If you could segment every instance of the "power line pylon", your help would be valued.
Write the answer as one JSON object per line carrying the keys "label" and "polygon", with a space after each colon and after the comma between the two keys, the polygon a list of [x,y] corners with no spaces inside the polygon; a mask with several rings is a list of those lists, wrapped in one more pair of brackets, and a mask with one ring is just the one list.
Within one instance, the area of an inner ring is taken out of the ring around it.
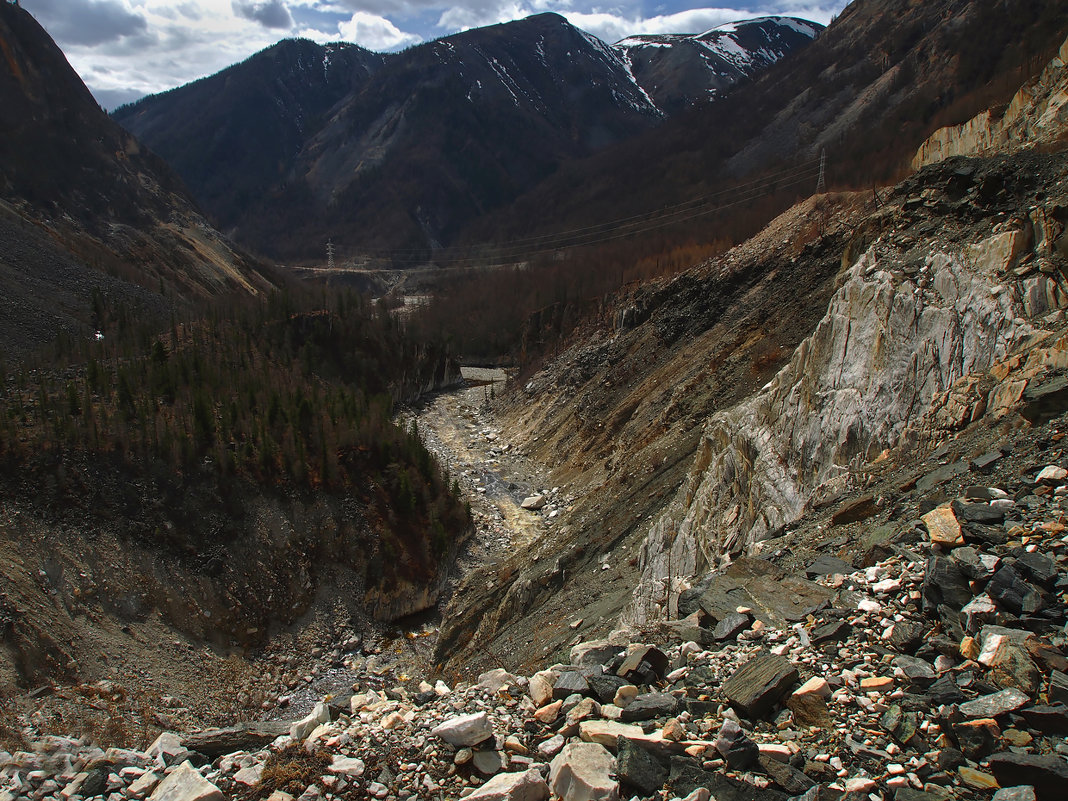
{"label": "power line pylon", "polygon": [[826,155],[826,150],[822,148],[821,153],[818,179],[816,193],[818,194],[826,191],[825,175]]}
{"label": "power line pylon", "polygon": [[328,241],[326,248],[327,252],[328,262],[327,266],[328,270],[333,271],[335,268],[335,247],[332,241]]}

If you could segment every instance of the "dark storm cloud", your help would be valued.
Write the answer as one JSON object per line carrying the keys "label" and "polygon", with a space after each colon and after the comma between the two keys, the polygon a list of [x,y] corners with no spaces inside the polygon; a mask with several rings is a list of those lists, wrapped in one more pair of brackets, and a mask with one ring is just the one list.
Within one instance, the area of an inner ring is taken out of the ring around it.
{"label": "dark storm cloud", "polygon": [[293,19],[285,3],[280,0],[232,0],[232,9],[236,15],[258,22],[265,27],[275,29],[283,29],[287,30],[293,26]]}
{"label": "dark storm cloud", "polygon": [[146,34],[148,27],[144,17],[127,9],[115,0],[22,0],[22,4],[50,33],[57,40],[67,44],[95,46]]}

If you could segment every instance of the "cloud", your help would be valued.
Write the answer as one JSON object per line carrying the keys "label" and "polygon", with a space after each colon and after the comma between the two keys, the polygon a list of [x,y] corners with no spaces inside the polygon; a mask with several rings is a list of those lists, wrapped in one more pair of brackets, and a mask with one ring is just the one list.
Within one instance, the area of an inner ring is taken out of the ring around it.
{"label": "cloud", "polygon": [[22,4],[50,33],[57,40],[66,44],[92,46],[116,41],[125,38],[147,34],[148,26],[144,16],[130,9],[120,0],[22,0]]}
{"label": "cloud", "polygon": [[350,20],[339,23],[338,28],[342,39],[353,42],[372,50],[391,50],[417,43],[423,39],[419,35],[402,31],[391,21],[381,16],[362,11],[358,11],[352,15]]}
{"label": "cloud", "polygon": [[293,27],[293,19],[288,8],[282,0],[232,0],[232,8],[234,13],[241,17],[258,22],[266,28],[288,30]]}

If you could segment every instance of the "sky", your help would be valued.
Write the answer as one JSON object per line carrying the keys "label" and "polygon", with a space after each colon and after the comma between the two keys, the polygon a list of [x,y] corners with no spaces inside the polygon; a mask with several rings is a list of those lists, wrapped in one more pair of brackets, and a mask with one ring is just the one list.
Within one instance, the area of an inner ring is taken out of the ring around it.
{"label": "sky", "polygon": [[348,41],[376,51],[393,51],[456,32],[551,11],[564,15],[573,24],[610,43],[637,33],[699,33],[724,23],[760,15],[787,14],[826,24],[847,5],[846,0],[726,0],[725,6],[713,7],[696,0],[668,0],[659,3],[640,0],[567,0],[19,0],[52,36],[101,104],[109,110],[147,94],[162,91],[214,73],[288,37],[304,37],[321,43]]}

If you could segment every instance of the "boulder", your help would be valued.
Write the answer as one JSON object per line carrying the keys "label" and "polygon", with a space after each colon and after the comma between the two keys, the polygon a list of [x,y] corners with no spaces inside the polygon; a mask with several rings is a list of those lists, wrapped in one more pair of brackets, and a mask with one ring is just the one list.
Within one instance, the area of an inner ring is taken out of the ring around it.
{"label": "boulder", "polygon": [[960,524],[951,506],[945,505],[935,508],[920,517],[927,528],[930,540],[934,544],[942,545],[950,548],[964,545],[964,539]]}
{"label": "boulder", "polygon": [[735,710],[749,719],[754,720],[764,716],[775,706],[798,681],[797,668],[784,657],[769,653],[765,653],[752,658],[736,671],[722,686],[722,692]]}
{"label": "boulder", "polygon": [[549,798],[550,792],[548,786],[537,769],[533,768],[521,773],[503,773],[495,776],[466,797],[469,801],[544,801]]}
{"label": "boulder", "polygon": [[638,696],[623,709],[620,717],[621,721],[637,721],[673,715],[678,705],[678,701],[675,696],[663,693],[649,693]]}
{"label": "boulder", "polygon": [[[181,745],[213,759],[219,756],[240,751],[255,751],[273,742],[277,737],[289,733],[290,725],[283,721],[259,721],[250,723],[244,723],[225,728],[205,730],[181,736]],[[317,724],[322,721],[317,717]]]}
{"label": "boulder", "polygon": [[1020,754],[1009,752],[1001,752],[991,755],[988,759],[989,768],[1001,786],[1006,787],[1026,784],[1034,787],[1037,801],[1059,801],[1064,798],[1064,792],[1068,778],[1068,763],[1060,756],[1048,755]]}
{"label": "boulder", "polygon": [[633,739],[645,736],[642,727],[608,720],[587,720],[579,723],[579,737],[584,742],[596,743],[610,749],[616,749],[619,738],[628,739]]}
{"label": "boulder", "polygon": [[1000,715],[1015,711],[1028,704],[1030,700],[1026,694],[1016,688],[1010,688],[998,692],[986,695],[964,703],[959,706],[960,711],[965,717],[974,719],[983,718],[995,718]]}
{"label": "boulder", "polygon": [[597,743],[572,743],[565,746],[550,764],[549,784],[552,791],[563,801],[619,801],[619,786],[614,777],[616,770],[616,761],[607,749]]}
{"label": "boulder", "polygon": [[225,801],[225,796],[215,785],[208,781],[194,768],[190,762],[186,761],[173,770],[156,788],[150,797],[148,801]]}
{"label": "boulder", "polygon": [[617,771],[619,780],[624,788],[635,789],[646,795],[652,795],[661,789],[668,777],[668,768],[646,750],[621,736],[617,744]]}
{"label": "boulder", "polygon": [[431,733],[436,736],[457,747],[466,747],[476,745],[492,737],[494,733],[492,724],[486,712],[479,712],[446,720],[433,729]]}

